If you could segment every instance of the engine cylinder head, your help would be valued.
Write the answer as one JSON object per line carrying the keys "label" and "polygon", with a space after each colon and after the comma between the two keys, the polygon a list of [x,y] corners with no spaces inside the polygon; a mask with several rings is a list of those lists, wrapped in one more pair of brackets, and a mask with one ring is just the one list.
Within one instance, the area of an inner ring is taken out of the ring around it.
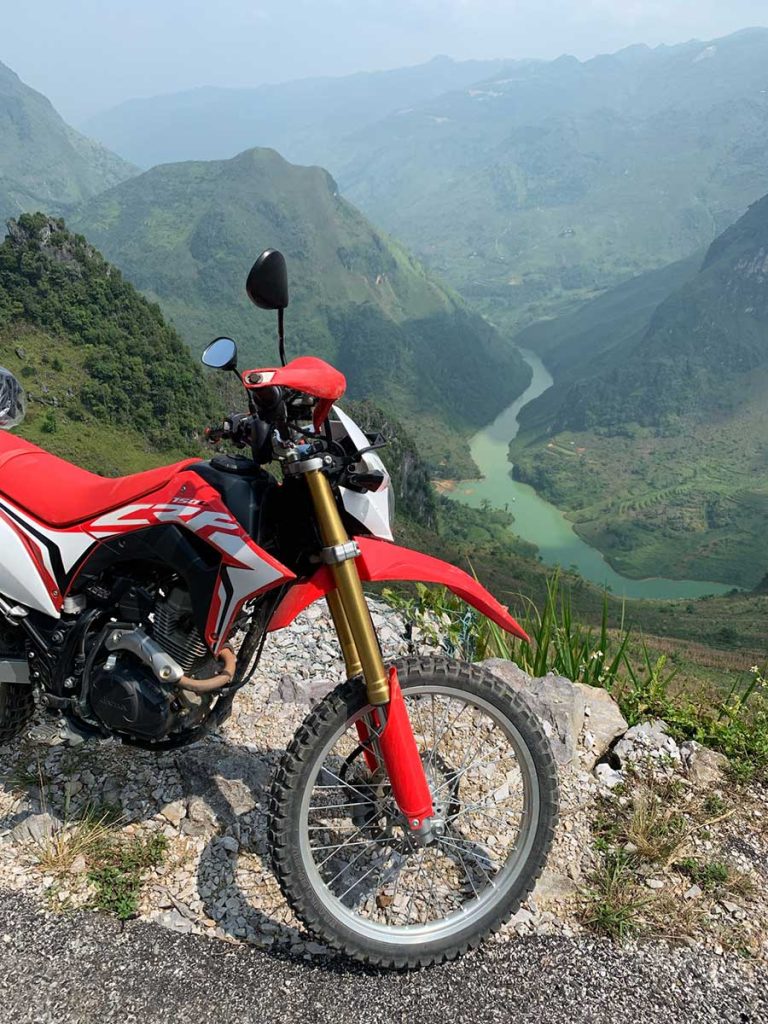
{"label": "engine cylinder head", "polygon": [[163,601],[159,601],[155,609],[152,631],[153,638],[183,669],[185,673],[190,674],[196,664],[209,657],[209,652],[193,620],[191,599],[187,590],[176,586]]}

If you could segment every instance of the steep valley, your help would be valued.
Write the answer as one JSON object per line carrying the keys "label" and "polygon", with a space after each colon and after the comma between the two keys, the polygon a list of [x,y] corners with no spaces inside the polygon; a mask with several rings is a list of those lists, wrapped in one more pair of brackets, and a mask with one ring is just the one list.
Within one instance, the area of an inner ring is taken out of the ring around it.
{"label": "steep valley", "polygon": [[615,345],[579,367],[560,354],[561,375],[554,388],[523,411],[521,432],[511,447],[517,475],[570,514],[579,534],[602,550],[617,569],[630,575],[694,576],[753,587],[765,573],[764,524],[768,508],[768,309],[768,200],[766,196],[712,244],[698,272],[672,291],[653,313],[644,332],[639,331],[629,312],[630,331],[615,331]]}

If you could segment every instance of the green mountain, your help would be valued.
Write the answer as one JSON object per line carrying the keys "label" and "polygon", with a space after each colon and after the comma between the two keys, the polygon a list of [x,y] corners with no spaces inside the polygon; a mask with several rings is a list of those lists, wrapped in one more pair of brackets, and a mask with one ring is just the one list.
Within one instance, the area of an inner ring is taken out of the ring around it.
{"label": "green mountain", "polygon": [[768,511],[768,291],[768,195],[712,243],[699,270],[659,305],[639,339],[631,324],[622,343],[566,381],[525,412],[521,432],[512,447],[516,473],[570,512],[581,535],[605,552],[620,571],[634,575],[686,576],[753,586],[766,574],[765,523]]}
{"label": "green mountain", "polygon": [[44,210],[60,212],[136,173],[134,168],[101,146],[76,132],[63,121],[46,98],[24,84],[14,72],[0,62],[0,223],[25,211]]}
{"label": "green mountain", "polygon": [[620,362],[587,381],[581,380],[570,389],[559,422],[572,429],[599,427],[611,430],[630,422],[661,428],[687,417],[709,418],[733,415],[740,407],[749,376],[768,366],[768,199],[766,195],[712,244],[697,274],[660,304],[640,342],[623,350]]}
{"label": "green mountain", "polygon": [[[224,378],[204,375],[175,331],[164,322],[159,308],[142,297],[83,237],[71,234],[60,220],[41,214],[25,215],[9,223],[9,234],[0,245],[0,364],[12,370],[23,383],[28,397],[27,417],[17,432],[49,450],[90,469],[109,475],[134,472],[187,455],[208,457],[210,450],[198,443],[203,427],[221,418],[221,394],[210,389]],[[400,527],[407,530],[413,521],[426,530],[437,529],[436,498],[418,448],[403,426],[369,402],[349,403],[349,410],[366,429],[381,430],[390,442],[382,453],[392,475]],[[241,388],[227,395],[234,408],[244,400]]]}
{"label": "green mountain", "polygon": [[510,65],[500,74],[375,122],[345,138],[328,164],[351,200],[405,243],[435,271],[509,327],[561,312],[601,289],[645,271],[670,264],[703,247],[768,189],[768,29],[753,29],[710,42],[651,49],[638,46],[583,62],[572,57]]}
{"label": "green mountain", "polygon": [[350,133],[384,117],[499,72],[505,64],[500,60],[456,62],[447,57],[438,57],[424,64],[389,71],[367,72],[335,78],[314,78],[252,88],[233,89],[205,87],[168,95],[131,100],[91,118],[84,126],[85,132],[145,169],[160,163],[228,158],[254,146],[275,148],[293,162],[325,164],[334,157],[339,140]]}
{"label": "green mountain", "polygon": [[522,429],[535,435],[539,431],[549,431],[553,422],[572,399],[572,387],[575,381],[591,381],[612,367],[622,365],[628,352],[643,338],[658,305],[698,273],[706,251],[701,251],[686,259],[657,270],[649,271],[607,290],[594,299],[585,302],[569,313],[536,322],[515,335],[514,341],[520,348],[533,350],[542,357],[556,382],[540,396],[525,406],[520,415]]}
{"label": "green mountain", "polygon": [[142,297],[86,240],[67,231],[62,221],[42,214],[26,214],[9,223],[9,234],[0,245],[0,363],[18,375],[29,397],[27,418],[18,432],[30,440],[87,468],[110,475],[137,471],[200,451],[198,440],[201,430],[217,416],[217,407],[206,380],[179,336],[164,322],[159,308]]}
{"label": "green mountain", "polygon": [[432,277],[397,244],[376,231],[340,194],[332,177],[321,168],[292,166],[272,150],[252,150],[226,161],[163,165],[119,185],[82,206],[72,222],[117,265],[136,286],[160,305],[195,351],[216,335],[229,334],[241,344],[242,365],[274,365],[276,359],[275,318],[255,310],[245,297],[244,280],[251,263],[262,248],[280,247],[289,261],[292,293],[287,318],[289,354],[315,354],[333,362],[348,375],[350,398],[372,398],[402,417],[419,417],[434,465],[455,459],[455,431],[466,431],[487,421],[526,386],[530,373],[515,350],[483,319]]}

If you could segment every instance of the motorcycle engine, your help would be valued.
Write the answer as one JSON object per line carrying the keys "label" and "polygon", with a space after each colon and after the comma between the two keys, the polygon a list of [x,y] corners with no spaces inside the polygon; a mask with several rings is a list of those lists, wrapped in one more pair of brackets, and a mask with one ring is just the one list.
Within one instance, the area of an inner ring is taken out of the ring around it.
{"label": "motorcycle engine", "polygon": [[[129,652],[120,651],[109,655],[100,667],[94,670],[90,677],[89,700],[91,708],[102,724],[112,731],[133,736],[142,740],[157,741],[199,725],[206,717],[213,701],[210,695],[202,696],[161,683],[147,666]],[[174,587],[168,594],[158,596],[151,617],[151,627],[147,630],[158,644],[179,663],[186,674],[197,676],[215,674],[214,661],[194,624],[190,594],[184,588]]]}
{"label": "motorcycle engine", "polygon": [[172,732],[176,717],[172,709],[173,699],[171,689],[163,687],[151,672],[134,657],[125,651],[109,656],[103,667],[92,676],[89,696],[91,707],[101,722],[112,731],[134,735],[144,739],[160,739]]}

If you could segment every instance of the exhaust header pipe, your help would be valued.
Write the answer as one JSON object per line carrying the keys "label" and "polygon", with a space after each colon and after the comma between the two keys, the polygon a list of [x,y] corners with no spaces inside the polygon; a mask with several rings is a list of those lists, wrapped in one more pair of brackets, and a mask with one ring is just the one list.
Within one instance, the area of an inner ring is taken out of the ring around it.
{"label": "exhaust header pipe", "polygon": [[109,651],[125,650],[133,654],[149,667],[159,682],[178,686],[183,689],[198,693],[208,693],[222,688],[232,682],[236,669],[236,657],[231,648],[225,647],[221,653],[220,659],[225,665],[221,673],[208,679],[196,679],[185,675],[181,666],[141,629],[127,630],[115,629],[109,633],[105,641],[105,645]]}

